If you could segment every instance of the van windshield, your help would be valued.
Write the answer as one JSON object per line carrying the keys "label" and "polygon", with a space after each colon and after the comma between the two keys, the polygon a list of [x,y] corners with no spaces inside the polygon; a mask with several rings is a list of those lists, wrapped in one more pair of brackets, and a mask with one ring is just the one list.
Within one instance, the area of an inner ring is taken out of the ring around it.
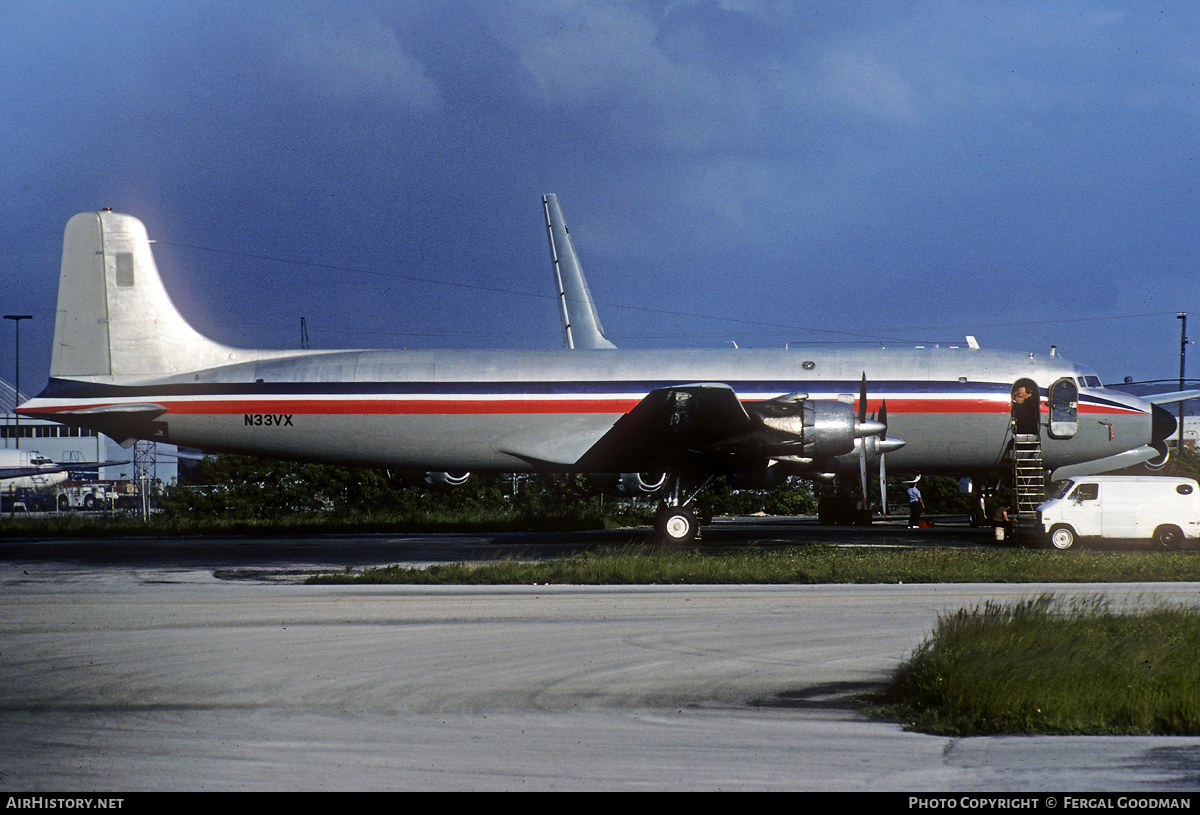
{"label": "van windshield", "polygon": [[1069,492],[1074,485],[1073,481],[1068,479],[1068,480],[1061,482],[1053,493],[1052,498],[1057,499],[1064,498]]}

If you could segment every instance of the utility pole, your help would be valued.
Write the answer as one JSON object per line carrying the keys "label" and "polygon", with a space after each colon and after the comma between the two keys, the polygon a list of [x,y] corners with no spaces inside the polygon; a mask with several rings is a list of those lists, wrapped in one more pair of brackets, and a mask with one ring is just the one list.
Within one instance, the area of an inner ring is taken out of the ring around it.
{"label": "utility pole", "polygon": [[20,335],[19,328],[21,320],[32,319],[32,315],[4,315],[4,319],[13,320],[15,325],[15,355],[16,359],[15,370],[15,387],[14,406],[15,426],[15,447],[19,449],[20,432],[19,428],[20,424],[19,420],[20,416],[16,411],[17,405],[20,399]]}
{"label": "utility pole", "polygon": [[[1176,316],[1181,322],[1181,333],[1179,363],[1179,391],[1184,391],[1185,373],[1185,360],[1187,340],[1186,329],[1187,312],[1179,312]],[[1184,436],[1184,402],[1180,401],[1178,405],[1178,426],[1177,451],[1182,451]]]}

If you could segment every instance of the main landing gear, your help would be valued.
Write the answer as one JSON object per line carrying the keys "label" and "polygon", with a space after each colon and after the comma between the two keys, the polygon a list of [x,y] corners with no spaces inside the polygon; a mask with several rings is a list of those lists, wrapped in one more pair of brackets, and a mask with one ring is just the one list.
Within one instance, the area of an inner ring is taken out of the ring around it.
{"label": "main landing gear", "polygon": [[698,538],[701,519],[708,514],[697,499],[698,494],[707,487],[714,477],[709,477],[697,488],[689,493],[682,477],[671,475],[669,479],[669,486],[663,500],[656,513],[655,528],[660,538],[665,542],[676,544],[686,544]]}

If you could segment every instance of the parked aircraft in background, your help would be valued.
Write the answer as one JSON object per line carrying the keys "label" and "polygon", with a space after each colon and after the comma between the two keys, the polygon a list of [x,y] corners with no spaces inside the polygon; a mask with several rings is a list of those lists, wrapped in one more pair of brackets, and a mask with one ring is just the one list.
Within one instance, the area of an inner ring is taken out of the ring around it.
{"label": "parked aircraft in background", "polygon": [[1102,472],[1163,456],[1176,423],[1169,413],[1138,397],[1105,389],[1095,373],[1054,356],[982,350],[977,347],[859,350],[800,349],[628,350],[614,348],[601,327],[555,196],[543,200],[559,292],[566,351],[250,350],[225,346],[199,334],[178,313],[161,283],[144,226],[136,218],[106,210],[75,215],[66,227],[50,381],[43,392],[20,407],[21,413],[94,429],[126,443],[145,438],[204,449],[438,473],[463,471],[606,473],[635,488],[663,481],[663,502],[655,525],[667,540],[688,541],[697,533],[695,498],[711,478],[722,473],[766,485],[791,475],[815,478],[857,473],[863,480],[886,461],[893,472],[990,476],[999,470],[1012,434],[1015,394],[1024,389],[1046,467],[1073,474]]}
{"label": "parked aircraft in background", "polygon": [[36,451],[13,449],[0,449],[0,489],[7,490],[25,489],[34,490],[48,489],[68,479],[67,465],[55,462]]}

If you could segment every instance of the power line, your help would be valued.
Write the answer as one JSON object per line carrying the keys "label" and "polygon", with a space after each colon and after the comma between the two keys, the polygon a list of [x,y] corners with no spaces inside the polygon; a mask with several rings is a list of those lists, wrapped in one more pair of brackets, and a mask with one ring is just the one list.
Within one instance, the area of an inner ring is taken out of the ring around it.
{"label": "power line", "polygon": [[[446,286],[495,294],[502,294],[548,300],[557,300],[556,296],[546,293],[538,293],[376,270],[188,244],[160,240],[158,243],[176,247],[232,256],[417,283]],[[945,344],[945,341],[906,337],[890,337],[862,332],[820,328],[779,323],[609,302],[597,301],[597,306],[661,315],[666,315],[810,333],[861,338],[863,342],[872,342]],[[908,330],[921,331],[948,331],[966,328],[973,331],[983,328],[1026,326],[1034,326],[1129,319],[1174,315],[1176,311],[1147,313],[981,323],[961,323],[944,325],[915,326]]]}
{"label": "power line", "polygon": [[[556,301],[556,296],[452,281],[317,262],[165,241],[159,240],[161,244],[233,256],[371,276],[389,279],[453,287],[496,294],[504,294]],[[681,311],[600,301],[595,305],[654,314],[676,316],[820,334],[865,338],[874,341],[900,343],[933,342],[923,338],[898,338],[860,332],[818,328]]]}

